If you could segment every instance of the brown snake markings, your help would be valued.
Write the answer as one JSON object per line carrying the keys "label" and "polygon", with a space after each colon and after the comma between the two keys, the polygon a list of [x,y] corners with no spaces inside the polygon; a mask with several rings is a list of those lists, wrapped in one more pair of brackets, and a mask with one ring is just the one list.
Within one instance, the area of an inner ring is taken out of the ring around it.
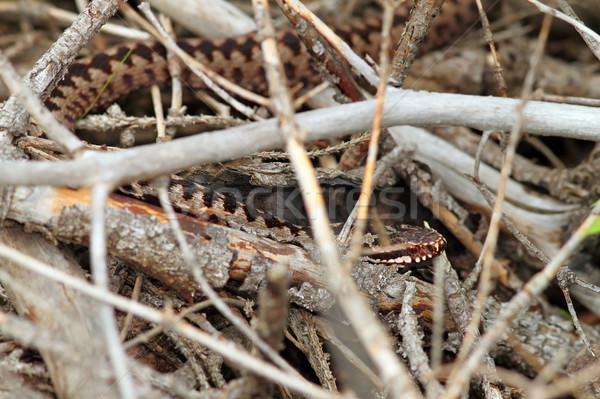
{"label": "brown snake markings", "polygon": [[[170,78],[164,57],[165,51],[162,45],[137,43],[128,47],[122,46],[84,59],[73,64],[46,101],[46,105],[58,119],[73,129],[76,121],[93,103],[98,109],[137,89],[151,85],[165,83]],[[232,198],[206,190],[203,186],[174,177],[170,189],[171,202],[181,211],[209,221],[244,230],[282,242],[304,243],[311,239],[308,233],[301,228],[278,219],[271,215],[240,205]],[[267,93],[260,44],[254,34],[220,40],[195,39],[178,41],[179,46],[218,73],[245,88],[263,94]],[[373,247],[367,255],[372,261],[389,264],[404,264],[424,261],[440,253],[446,245],[445,239],[434,230],[404,225],[390,248]],[[469,28],[479,18],[473,0],[453,0],[446,2],[442,13],[432,25],[431,32],[421,49],[423,51],[446,44]],[[298,37],[291,30],[278,33],[278,43],[287,77],[291,86],[301,83],[305,88],[314,86],[322,81],[310,64],[310,57]],[[381,25],[379,19],[370,19],[339,28],[335,31],[359,54],[377,57]],[[404,3],[397,12],[392,34],[394,41],[398,39],[409,13],[409,4]],[[140,199],[149,200],[157,193],[148,185],[136,184],[123,191]],[[189,87],[197,89],[204,88],[203,83],[194,75],[184,69],[182,79]],[[97,98],[100,90],[113,72],[115,75],[105,91]]]}
{"label": "brown snake markings", "polygon": [[[92,103],[99,109],[140,88],[167,82],[170,78],[164,57],[165,51],[162,45],[155,43],[150,44],[136,43],[129,46],[121,46],[81,60],[70,66],[66,75],[59,83],[46,101],[48,108],[54,112],[58,119],[73,129],[76,121]],[[267,84],[264,76],[263,61],[259,42],[255,34],[218,40],[198,39],[182,40],[178,42],[183,49],[216,72],[245,88],[261,94],[267,94]],[[441,15],[433,23],[430,34],[421,47],[422,52],[448,43],[465,32],[479,17],[473,0],[447,0]],[[291,87],[301,82],[305,87],[311,87],[321,82],[319,75],[312,68],[309,55],[298,37],[291,30],[278,32],[279,49]],[[334,30],[360,55],[368,54],[376,60],[379,46],[381,23],[376,17],[362,21],[358,21],[343,27],[338,27]],[[409,13],[410,4],[404,3],[398,8],[392,33],[394,41],[400,36]],[[200,89],[205,87],[198,77],[184,69],[181,80],[191,88]],[[100,89],[115,71],[115,76],[100,97],[96,99]],[[122,64],[125,55],[131,50],[130,54]]]}

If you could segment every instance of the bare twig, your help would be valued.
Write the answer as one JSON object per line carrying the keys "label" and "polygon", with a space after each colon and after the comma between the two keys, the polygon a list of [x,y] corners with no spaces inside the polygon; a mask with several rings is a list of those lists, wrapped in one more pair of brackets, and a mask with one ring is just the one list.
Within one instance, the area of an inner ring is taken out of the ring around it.
{"label": "bare twig", "polygon": [[286,0],[285,4],[301,16],[309,18],[313,27],[323,36],[332,47],[348,61],[350,65],[364,77],[371,86],[377,87],[378,77],[376,73],[362,58],[352,51],[349,45],[334,33],[333,30],[324,23],[311,12],[300,2],[296,0]]}
{"label": "bare twig", "polygon": [[154,109],[154,114],[156,118],[157,141],[161,142],[166,140],[166,128],[163,108],[162,104],[162,100],[159,86],[155,85],[152,85],[151,90],[151,96]]}
{"label": "bare twig", "polygon": [[[92,275],[94,283],[97,287],[105,292],[109,292],[109,285],[106,261],[106,254],[105,205],[112,187],[104,184],[99,184],[93,187],[91,213],[92,229],[90,235],[90,252]],[[117,381],[120,393],[124,399],[137,399],[135,386],[127,364],[127,358],[120,340],[113,307],[105,304],[100,304],[98,308],[98,317],[101,321],[102,331]]]}
{"label": "bare twig", "polygon": [[[144,278],[143,274],[140,273],[136,275],[133,290],[132,289],[131,299],[138,302],[141,291]],[[133,320],[133,314],[127,313],[125,318],[122,324],[121,330],[119,335],[121,341],[124,341],[127,336],[127,334]],[[125,345],[122,346],[126,349]]]}
{"label": "bare twig", "polygon": [[0,51],[0,76],[11,92],[25,107],[28,112],[34,117],[39,125],[44,129],[47,136],[54,140],[59,146],[71,156],[79,156],[85,149],[85,145],[71,132],[57,121],[53,115],[42,103],[36,95],[20,78],[9,61]]}
{"label": "bare twig", "polygon": [[542,12],[551,15],[572,25],[581,35],[594,55],[600,60],[600,35],[583,24],[574,13],[570,6],[566,5],[566,2],[562,2],[561,6],[565,12],[565,14],[544,4],[536,0],[527,0]]}
{"label": "bare twig", "polygon": [[[172,173],[195,165],[239,158],[255,152],[282,147],[284,140],[273,133],[277,131],[277,122],[273,119],[217,132],[213,132],[161,144],[161,152],[153,146],[146,146],[110,154],[95,153],[78,160],[62,163],[50,163],[38,162],[31,164],[8,162],[0,164],[0,185],[21,184],[25,185],[40,184],[67,186],[90,185],[103,176],[118,184],[141,179],[148,179],[164,173]],[[514,108],[519,101],[511,99],[391,90],[386,96],[382,127],[397,125],[428,125],[433,124],[464,125],[483,130],[493,129],[501,131],[509,131],[517,116]],[[524,111],[523,133],[549,135],[599,141],[600,109],[573,105],[545,103],[530,101]],[[334,108],[305,112],[297,116],[298,125],[306,134],[306,140],[314,140],[345,135],[368,129],[371,123],[375,101],[366,101],[361,103],[345,104]],[[150,157],[155,162],[142,162]],[[175,152],[181,156],[172,157]]]}
{"label": "bare twig", "polygon": [[433,373],[429,367],[429,361],[426,353],[423,349],[422,331],[420,331],[413,309],[413,301],[415,293],[415,282],[407,282],[403,300],[402,309],[397,321],[403,338],[403,347],[409,361],[410,367],[419,383],[426,388],[429,397],[438,397],[442,390],[441,384],[433,377]]}
{"label": "bare twig", "polygon": [[[232,83],[214,72],[182,50],[164,30],[152,13],[147,3],[142,3],[139,7],[144,13],[158,32],[155,36],[163,45],[182,59],[190,69],[195,74],[213,91],[230,104],[237,110],[251,119],[259,119],[253,110],[241,103],[226,92],[224,88],[247,100],[254,102],[261,105],[266,105],[266,101],[263,97]],[[136,20],[151,32],[155,32],[155,30],[150,28],[149,24],[145,21],[136,17]]]}
{"label": "bare twig", "polygon": [[259,292],[258,299],[258,313],[256,322],[253,326],[261,337],[273,348],[280,351],[283,347],[283,332],[287,323],[288,309],[288,303],[287,290],[289,286],[290,277],[288,268],[281,264],[277,264],[267,272],[267,283],[263,289]]}
{"label": "bare twig", "polygon": [[[324,39],[315,23],[320,20],[310,10],[303,8],[297,1],[282,0],[278,0],[278,4],[288,19],[293,24],[308,52],[316,63],[318,72],[324,77],[326,81],[330,81],[351,101],[363,101],[365,97],[347,65],[336,50]],[[340,102],[345,102],[349,100],[342,101],[338,100]],[[293,3],[298,3],[294,6]],[[302,11],[300,14],[298,10]]]}
{"label": "bare twig", "polygon": [[494,75],[498,84],[499,90],[502,96],[505,97],[507,96],[507,87],[506,82],[504,78],[503,71],[497,51],[496,47],[490,26],[489,20],[487,16],[486,11],[483,6],[481,0],[476,0],[476,2],[480,16],[480,18],[486,42],[488,45],[494,64]]}
{"label": "bare twig", "polygon": [[505,199],[507,182],[512,170],[512,162],[515,156],[518,143],[522,133],[522,126],[524,119],[523,111],[531,95],[535,75],[539,61],[543,53],[549,32],[551,18],[545,18],[537,44],[536,48],[531,58],[529,71],[525,80],[523,91],[521,97],[522,101],[518,108],[520,116],[511,131],[506,151],[497,192],[497,198],[494,206],[487,237],[484,244],[482,256],[483,260],[477,299],[473,309],[473,314],[458,356],[458,362],[455,369],[450,377],[447,394],[451,398],[458,396],[460,383],[465,384],[464,377],[470,370],[466,373],[462,366],[462,362],[466,357],[478,335],[478,328],[485,301],[491,290],[492,267],[498,236],[503,204]]}
{"label": "bare twig", "polygon": [[199,285],[202,291],[213,303],[220,313],[253,342],[267,357],[281,368],[291,374],[295,374],[298,372],[288,364],[278,353],[241,319],[233,313],[229,307],[219,296],[206,279],[197,259],[187,242],[176,215],[169,199],[166,182],[164,180],[159,189],[159,197],[161,205],[169,217],[169,221],[171,228],[174,233],[182,253],[182,256],[186,264],[188,269],[192,271],[195,280]]}
{"label": "bare twig", "polygon": [[492,326],[481,338],[478,344],[474,346],[473,350],[465,362],[461,372],[455,375],[452,381],[447,387],[446,397],[457,397],[462,385],[466,383],[472,371],[477,369],[479,362],[489,348],[497,342],[515,316],[529,304],[532,298],[540,294],[548,285],[556,275],[560,268],[581,243],[586,236],[585,232],[588,230],[600,213],[600,204],[596,204],[590,214],[583,222],[555,256],[544,268],[525,284],[522,290],[509,301],[503,308]]}
{"label": "bare twig", "polygon": [[390,33],[394,15],[394,2],[390,1],[383,2],[384,8],[382,32],[382,40],[380,54],[380,69],[379,82],[376,97],[376,103],[371,130],[371,137],[369,142],[367,158],[365,164],[365,169],[359,199],[357,205],[357,221],[345,263],[347,270],[351,270],[358,260],[361,253],[363,239],[369,211],[369,207],[373,186],[374,176],[381,132],[381,123],[383,116],[383,109],[385,98],[387,82],[391,69],[389,54],[391,45]]}
{"label": "bare twig", "polygon": [[394,51],[394,56],[392,64],[392,71],[390,77],[396,86],[401,87],[416,57],[421,44],[429,30],[431,23],[435,16],[439,14],[441,8],[445,1],[442,0],[417,1],[411,13],[411,19],[407,22],[403,34]]}
{"label": "bare twig", "polygon": [[79,278],[71,276],[21,253],[3,244],[0,244],[0,256],[18,263],[23,267],[47,278],[77,290],[101,302],[132,313],[149,321],[158,324],[172,325],[174,331],[200,343],[224,356],[229,361],[268,379],[273,382],[281,384],[311,397],[329,399],[340,397],[337,393],[322,390],[321,388],[293,374],[286,373],[268,363],[249,355],[244,349],[237,345],[214,338],[210,335],[201,331],[187,323],[181,322],[174,323],[171,317],[167,314],[163,313],[134,301],[113,294],[88,283]]}
{"label": "bare twig", "polygon": [[[89,7],[81,13],[77,19],[59,38],[23,79],[24,84],[32,89],[35,94],[43,100],[48,96],[57,83],[63,76],[66,70],[88,41],[106,22],[117,10],[116,1],[98,0],[90,3]],[[23,132],[27,119],[27,114],[18,103],[17,99],[13,96],[5,103],[3,116],[0,120],[0,127],[15,132]]]}

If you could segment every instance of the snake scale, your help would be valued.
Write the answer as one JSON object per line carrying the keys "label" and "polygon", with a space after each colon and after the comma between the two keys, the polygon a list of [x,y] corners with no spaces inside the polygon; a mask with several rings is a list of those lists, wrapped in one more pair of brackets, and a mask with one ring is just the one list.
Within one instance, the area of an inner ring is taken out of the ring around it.
{"label": "snake scale", "polygon": [[[78,118],[90,108],[101,108],[142,87],[165,83],[170,79],[163,46],[157,43],[135,43],[117,47],[81,60],[73,64],[46,101],[46,105],[61,122],[73,130]],[[300,244],[311,239],[304,229],[238,203],[233,199],[181,178],[172,177],[170,187],[171,201],[179,210],[215,223],[243,229],[250,228],[254,234],[263,235],[281,242],[292,242]],[[188,39],[178,41],[180,47],[219,74],[245,88],[261,94],[267,94],[267,84],[264,74],[260,43],[255,33],[243,36],[217,40],[205,39]],[[378,263],[403,265],[427,260],[442,252],[447,242],[436,230],[404,225],[393,237],[393,245],[384,247],[372,246],[367,255],[368,259]],[[446,44],[466,31],[479,17],[473,0],[448,0],[444,6],[442,14],[433,23],[430,34],[421,47],[421,52]],[[301,84],[305,87],[313,87],[323,80],[311,65],[310,56],[297,35],[292,30],[281,30],[277,36],[278,46],[290,85]],[[360,55],[369,55],[376,60],[380,39],[381,22],[377,17],[358,21],[334,30]],[[392,36],[393,42],[398,39],[410,14],[410,4],[404,2],[396,11]],[[157,195],[151,185],[140,183],[124,188],[124,192],[142,200],[151,201]],[[203,82],[185,69],[181,77],[187,86],[197,89],[204,88]],[[110,84],[102,90],[110,76]]]}

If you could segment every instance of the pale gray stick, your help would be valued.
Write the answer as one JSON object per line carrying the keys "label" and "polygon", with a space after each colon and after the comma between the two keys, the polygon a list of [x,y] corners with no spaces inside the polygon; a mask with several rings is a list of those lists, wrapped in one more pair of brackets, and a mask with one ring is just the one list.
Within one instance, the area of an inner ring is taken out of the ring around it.
{"label": "pale gray stick", "polygon": [[[118,184],[149,178],[162,174],[175,172],[192,166],[235,159],[260,151],[282,148],[284,142],[278,131],[277,121],[273,119],[177,140],[155,146],[149,145],[110,154],[100,153],[90,154],[83,159],[59,163],[55,162],[43,162],[29,163],[7,162],[0,165],[0,185],[31,185],[40,184],[66,186],[90,186],[99,181],[111,181]],[[517,118],[516,106],[520,101],[515,99],[407,91],[389,88],[382,127],[398,125],[463,125],[483,130],[509,131]],[[555,104],[532,101],[525,107],[522,131],[526,133],[600,141],[600,109],[596,108],[564,104]],[[306,132],[306,141],[311,141],[351,134],[369,129],[375,102],[366,101],[302,113],[295,117],[301,129]]]}

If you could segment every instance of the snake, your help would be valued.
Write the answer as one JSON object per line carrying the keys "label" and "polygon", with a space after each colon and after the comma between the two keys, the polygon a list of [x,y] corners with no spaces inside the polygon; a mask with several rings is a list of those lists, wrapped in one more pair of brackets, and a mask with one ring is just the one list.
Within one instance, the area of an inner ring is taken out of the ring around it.
{"label": "snake", "polygon": [[[78,119],[90,109],[102,108],[138,89],[152,85],[166,83],[170,78],[164,47],[159,43],[136,43],[119,46],[74,62],[46,100],[45,105],[59,121],[73,130]],[[252,232],[282,242],[290,242],[300,245],[311,240],[310,233],[305,229],[239,203],[235,199],[213,191],[204,186],[173,175],[169,186],[170,200],[178,210],[217,223],[240,229],[252,229]],[[177,41],[181,48],[217,73],[246,89],[265,95],[268,91],[259,39],[255,33],[222,39],[186,39]],[[416,226],[401,225],[391,238],[391,245],[372,245],[365,253],[364,259],[377,263],[400,266],[424,262],[440,254],[446,247],[446,239],[434,229]],[[447,0],[439,17],[434,20],[429,34],[420,49],[424,52],[444,45],[461,35],[480,18],[473,0]],[[306,88],[315,87],[323,80],[312,64],[310,55],[293,29],[280,29],[276,37],[287,79],[292,87],[299,84]],[[363,18],[346,25],[334,27],[334,31],[351,46],[356,53],[376,59],[381,39],[381,18]],[[144,201],[156,201],[157,194],[150,184],[141,182],[120,189],[123,193]],[[397,8],[391,33],[393,43],[398,40],[410,15],[410,2],[404,2]],[[180,78],[192,89],[205,89],[205,83],[185,68]]]}
{"label": "snake", "polygon": [[[315,248],[310,230],[274,216],[269,213],[240,202],[228,190],[220,192],[183,177],[174,175],[170,176],[168,189],[169,199],[177,212],[220,225],[243,231],[282,243],[298,245],[304,248]],[[445,237],[432,228],[403,224],[394,226],[388,237],[390,243],[386,245],[370,244],[363,252],[362,259],[369,262],[393,266],[404,267],[413,266],[430,260],[444,251],[447,244]],[[119,192],[144,202],[158,205],[158,189],[151,183],[142,181],[121,187]]]}

